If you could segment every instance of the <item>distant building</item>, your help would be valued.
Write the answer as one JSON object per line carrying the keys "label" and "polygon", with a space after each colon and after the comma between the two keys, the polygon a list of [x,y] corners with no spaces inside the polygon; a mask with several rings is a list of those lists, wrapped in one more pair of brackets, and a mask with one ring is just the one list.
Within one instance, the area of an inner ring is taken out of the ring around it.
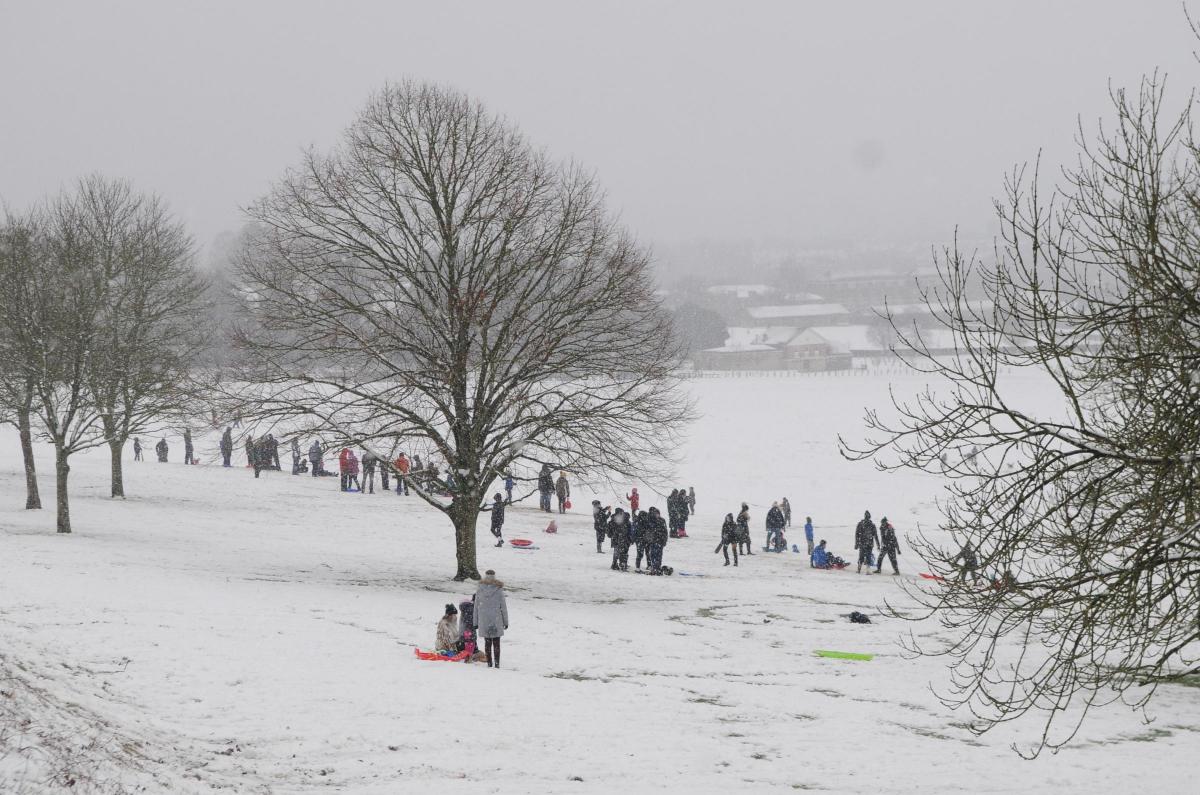
{"label": "distant building", "polygon": [[730,329],[730,337],[723,346],[698,352],[694,358],[694,368],[701,370],[750,371],[781,370],[824,371],[850,369],[853,357],[844,346],[813,331],[783,326],[735,327]]}
{"label": "distant building", "polygon": [[749,307],[746,312],[752,320],[783,325],[792,325],[803,327],[834,324],[848,322],[851,313],[841,304],[835,303],[818,303]]}
{"label": "distant building", "polygon": [[733,297],[739,299],[744,300],[758,296],[768,295],[774,292],[774,288],[764,284],[726,284],[724,285],[715,285],[707,288],[707,292],[712,295]]}

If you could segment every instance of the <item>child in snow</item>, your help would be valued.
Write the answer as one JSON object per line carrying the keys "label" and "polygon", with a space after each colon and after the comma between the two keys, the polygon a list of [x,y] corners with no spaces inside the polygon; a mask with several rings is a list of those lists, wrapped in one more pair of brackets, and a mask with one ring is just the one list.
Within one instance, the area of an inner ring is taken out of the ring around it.
{"label": "child in snow", "polygon": [[436,636],[435,651],[452,654],[462,650],[462,646],[459,636],[457,620],[458,612],[453,604],[447,604],[442,619],[438,622]]}
{"label": "child in snow", "polygon": [[732,514],[728,512],[721,529],[721,540],[714,552],[723,552],[726,566],[730,565],[729,554],[729,550],[732,545],[733,551],[733,565],[738,566],[738,528],[736,523]]}
{"label": "child in snow", "polygon": [[814,551],[814,529],[812,524],[812,520],[810,516],[806,516],[806,522],[804,528],[807,546],[807,551],[811,559]]}
{"label": "child in snow", "polygon": [[501,547],[504,543],[502,536],[502,530],[505,517],[505,504],[500,494],[496,492],[491,510],[492,514],[491,521],[491,532],[497,539],[496,547]]}

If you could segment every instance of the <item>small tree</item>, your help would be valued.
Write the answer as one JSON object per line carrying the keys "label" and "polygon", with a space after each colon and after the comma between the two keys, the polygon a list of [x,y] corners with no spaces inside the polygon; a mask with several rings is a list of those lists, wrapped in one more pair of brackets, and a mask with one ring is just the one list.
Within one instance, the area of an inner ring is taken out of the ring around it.
{"label": "small tree", "polygon": [[[913,642],[918,652],[948,656],[954,674],[946,703],[970,707],[979,732],[1034,711],[1046,715],[1037,751],[1070,741],[1090,707],[1119,699],[1144,708],[1160,685],[1200,672],[1200,630],[1196,618],[1200,565],[1197,453],[1200,449],[1200,150],[1191,134],[1189,110],[1174,120],[1164,120],[1161,84],[1149,78],[1135,97],[1115,92],[1116,124],[1091,143],[1080,138],[1081,158],[1048,199],[1036,177],[1016,170],[997,209],[1003,231],[992,262],[985,266],[954,248],[939,262],[940,284],[923,296],[958,345],[957,356],[935,358],[918,332],[892,324],[914,368],[943,377],[946,387],[895,404],[897,418],[868,414],[869,442],[844,448],[851,458],[874,458],[883,469],[910,468],[939,472],[951,481],[939,533],[915,539],[914,547],[950,584],[913,592],[948,632],[931,644]],[[1058,410],[1047,412],[1005,374],[1010,367],[1039,371],[1060,399]],[[965,581],[956,554],[969,543],[985,576],[982,586]],[[979,270],[991,307],[970,300],[969,286]],[[1066,731],[1053,731],[1065,714]]]}
{"label": "small tree", "polygon": [[24,304],[30,296],[20,289],[32,267],[37,267],[39,242],[35,219],[27,216],[6,215],[0,230],[0,336],[9,341],[7,345],[0,341],[0,418],[18,428],[26,482],[26,509],[41,509],[41,503],[32,444],[33,436],[32,417],[35,410],[33,381],[26,366],[35,352],[21,348],[13,343],[23,338],[20,328],[30,308]]}
{"label": "small tree", "polygon": [[456,536],[457,579],[476,578],[475,524],[492,481],[511,466],[553,462],[580,474],[651,477],[669,463],[671,448],[689,409],[671,373],[679,358],[668,318],[654,297],[646,255],[607,215],[594,181],[576,167],[555,165],[530,146],[512,126],[458,93],[426,85],[404,83],[387,87],[371,99],[337,151],[327,156],[310,153],[249,211],[258,222],[240,262],[240,286],[248,320],[238,336],[247,358],[245,412],[349,441],[418,443],[437,453],[454,475],[455,489],[447,499],[443,481],[418,487],[417,494],[450,518]]}

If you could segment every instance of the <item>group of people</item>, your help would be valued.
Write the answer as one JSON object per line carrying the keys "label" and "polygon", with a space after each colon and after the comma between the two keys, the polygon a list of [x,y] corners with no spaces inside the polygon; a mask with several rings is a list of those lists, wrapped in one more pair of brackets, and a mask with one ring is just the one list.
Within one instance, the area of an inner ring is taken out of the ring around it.
{"label": "group of people", "polygon": [[[195,458],[192,437],[189,429],[184,429],[183,436],[185,450],[184,463],[189,465],[198,463],[198,459]],[[168,463],[169,445],[163,436],[155,445],[156,456],[159,463]],[[143,447],[139,437],[134,437],[133,442],[134,461],[143,461]]]}
{"label": "group of people", "polygon": [[508,613],[503,582],[495,578],[495,570],[488,569],[480,580],[474,596],[469,600],[463,600],[457,609],[453,604],[446,604],[443,616],[437,625],[435,647],[439,652],[448,656],[463,655],[463,659],[468,662],[477,659],[479,637],[484,641],[483,657],[489,668],[500,668],[501,639],[509,624]]}
{"label": "group of people", "polygon": [[655,576],[672,573],[672,568],[663,565],[663,555],[669,538],[686,538],[686,533],[679,535],[678,530],[682,528],[680,517],[671,514],[670,502],[668,506],[669,518],[665,520],[656,506],[647,510],[628,513],[621,507],[613,508],[601,505],[600,500],[592,500],[593,522],[598,554],[604,554],[603,543],[608,539],[612,556],[610,568],[615,571],[629,571],[629,552],[631,545],[635,550],[635,571],[640,571],[645,559],[648,573]]}

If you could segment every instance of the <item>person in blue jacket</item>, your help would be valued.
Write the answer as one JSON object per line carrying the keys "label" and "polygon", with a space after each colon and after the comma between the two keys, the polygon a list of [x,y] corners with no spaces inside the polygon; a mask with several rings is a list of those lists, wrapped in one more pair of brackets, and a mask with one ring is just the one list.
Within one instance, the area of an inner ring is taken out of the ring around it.
{"label": "person in blue jacket", "polygon": [[826,548],[826,542],[823,538],[811,554],[811,565],[815,568],[830,568],[831,564],[831,557]]}
{"label": "person in blue jacket", "polygon": [[814,552],[814,530],[811,517],[806,515],[806,522],[804,528],[808,553],[811,559]]}
{"label": "person in blue jacket", "polygon": [[514,478],[511,473],[507,473],[505,480],[505,484],[504,487],[506,495],[505,505],[512,505],[512,494],[515,484]]}

